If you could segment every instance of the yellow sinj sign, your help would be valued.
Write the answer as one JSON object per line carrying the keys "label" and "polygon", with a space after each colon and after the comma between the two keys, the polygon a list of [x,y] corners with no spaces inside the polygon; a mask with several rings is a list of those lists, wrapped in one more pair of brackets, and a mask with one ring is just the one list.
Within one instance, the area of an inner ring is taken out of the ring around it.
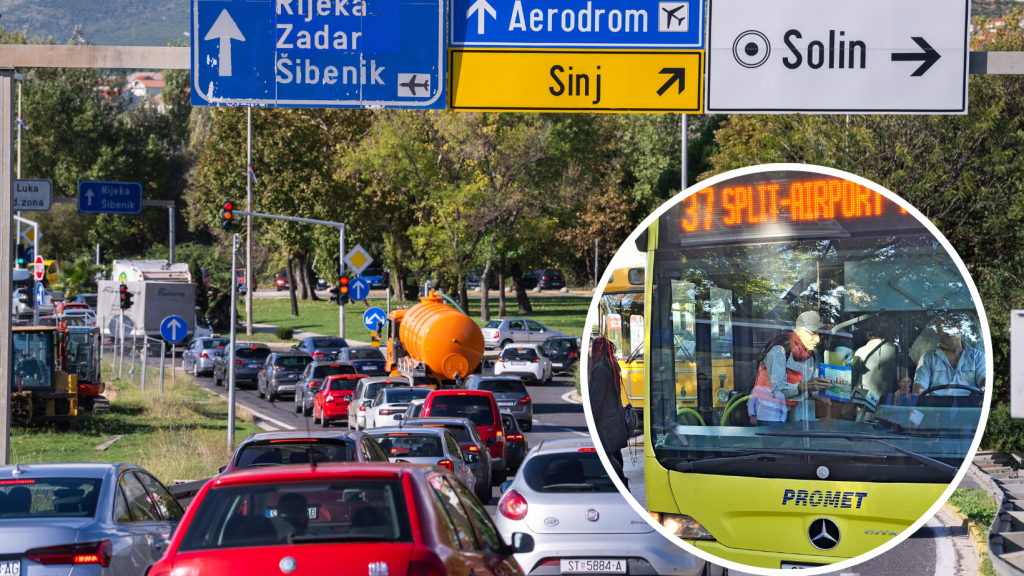
{"label": "yellow sinj sign", "polygon": [[485,110],[549,112],[632,112],[701,113],[703,109],[703,51],[658,51],[616,50],[567,51],[563,50],[498,50],[457,48],[449,50],[450,108],[456,110]]}

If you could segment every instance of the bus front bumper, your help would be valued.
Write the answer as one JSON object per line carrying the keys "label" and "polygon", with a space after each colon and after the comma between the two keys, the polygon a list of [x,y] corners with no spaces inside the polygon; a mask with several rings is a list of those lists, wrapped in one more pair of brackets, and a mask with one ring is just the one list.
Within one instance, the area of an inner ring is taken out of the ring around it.
{"label": "bus front bumper", "polygon": [[838,557],[769,552],[763,551],[732,548],[726,546],[717,541],[699,540],[685,540],[690,544],[717,557],[744,565],[774,569],[783,569],[783,564],[787,564],[786,568],[822,566],[848,560],[844,557]]}

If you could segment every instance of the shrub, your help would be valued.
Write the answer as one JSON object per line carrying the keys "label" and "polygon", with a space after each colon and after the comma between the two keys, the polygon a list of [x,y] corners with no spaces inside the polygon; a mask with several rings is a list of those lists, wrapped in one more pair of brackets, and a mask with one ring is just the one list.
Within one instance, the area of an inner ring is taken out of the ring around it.
{"label": "shrub", "polygon": [[290,327],[279,326],[275,330],[275,335],[278,339],[283,340],[290,340],[293,338],[293,334],[294,330]]}
{"label": "shrub", "polygon": [[1024,420],[1012,419],[1010,413],[1010,406],[1006,403],[994,404],[990,412],[981,444],[981,449],[1014,452],[1024,451]]}
{"label": "shrub", "polygon": [[994,518],[997,511],[997,505],[994,499],[983,489],[959,489],[954,491],[948,502],[956,507],[959,512],[978,525],[986,533]]}

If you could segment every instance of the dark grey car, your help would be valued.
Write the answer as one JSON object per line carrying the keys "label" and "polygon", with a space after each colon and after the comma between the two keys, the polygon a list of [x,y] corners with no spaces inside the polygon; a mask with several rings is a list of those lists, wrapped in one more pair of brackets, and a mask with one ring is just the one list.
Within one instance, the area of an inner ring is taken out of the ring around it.
{"label": "dark grey car", "polygon": [[275,402],[279,396],[287,394],[294,394],[295,388],[304,370],[313,361],[310,356],[302,354],[292,354],[272,353],[265,361],[263,367],[258,375],[257,391],[260,398],[267,398],[269,402]]}
{"label": "dark grey car", "polygon": [[[145,574],[161,556],[172,532],[184,514],[182,508],[161,483],[145,470],[132,464],[102,463],[78,464],[30,464],[0,467],[0,574],[55,574],[135,576]],[[75,556],[80,559],[72,565],[70,560]]]}
{"label": "dark grey car", "polygon": [[[234,369],[236,386],[243,383],[252,384],[256,383],[264,362],[271,352],[267,344],[255,343],[248,344],[236,344]],[[213,378],[215,386],[220,386],[227,382],[229,378],[227,366],[229,360],[228,349],[219,350],[215,358],[213,369]]]}
{"label": "dark grey car", "polygon": [[182,365],[183,369],[190,371],[197,377],[213,371],[216,353],[222,351],[231,341],[227,338],[199,338],[193,340],[182,353]]}
{"label": "dark grey car", "polygon": [[292,352],[308,354],[316,360],[321,360],[333,358],[340,349],[348,347],[347,343],[343,338],[335,337],[306,337],[297,345],[292,347]]}
{"label": "dark grey car", "polygon": [[533,407],[531,398],[522,380],[517,377],[472,375],[465,380],[466,390],[479,390],[492,392],[500,411],[511,413],[515,418],[524,431],[532,430]]}
{"label": "dark grey car", "polygon": [[487,444],[481,436],[475,424],[467,418],[441,417],[419,417],[401,421],[400,428],[421,427],[444,427],[452,432],[462,451],[465,461],[473,471],[476,480],[477,496],[483,504],[487,504],[492,498],[491,480],[492,476],[492,462]]}
{"label": "dark grey car", "polygon": [[337,374],[357,374],[356,368],[349,363],[330,360],[315,360],[307,365],[295,386],[294,396],[295,412],[307,417],[312,416],[313,412],[313,398],[318,392],[323,381],[329,376]]}
{"label": "dark grey car", "polygon": [[337,361],[349,362],[354,365],[359,373],[368,376],[384,376],[387,374],[385,368],[385,357],[379,348],[366,346],[368,347],[349,347],[341,349],[336,356]]}
{"label": "dark grey car", "polygon": [[551,359],[553,372],[569,374],[580,358],[580,347],[577,338],[573,337],[555,337],[544,341],[542,345],[545,351]]}

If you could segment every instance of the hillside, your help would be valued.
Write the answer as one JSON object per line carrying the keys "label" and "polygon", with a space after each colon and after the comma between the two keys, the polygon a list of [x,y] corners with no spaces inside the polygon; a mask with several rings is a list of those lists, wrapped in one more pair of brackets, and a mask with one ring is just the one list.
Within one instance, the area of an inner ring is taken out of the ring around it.
{"label": "hillside", "polygon": [[166,45],[169,40],[188,40],[184,33],[188,31],[189,21],[189,0],[0,0],[0,23],[6,30],[27,30],[30,37],[51,36],[59,43],[64,43],[73,33],[75,26],[82,25],[84,39],[98,45]]}

